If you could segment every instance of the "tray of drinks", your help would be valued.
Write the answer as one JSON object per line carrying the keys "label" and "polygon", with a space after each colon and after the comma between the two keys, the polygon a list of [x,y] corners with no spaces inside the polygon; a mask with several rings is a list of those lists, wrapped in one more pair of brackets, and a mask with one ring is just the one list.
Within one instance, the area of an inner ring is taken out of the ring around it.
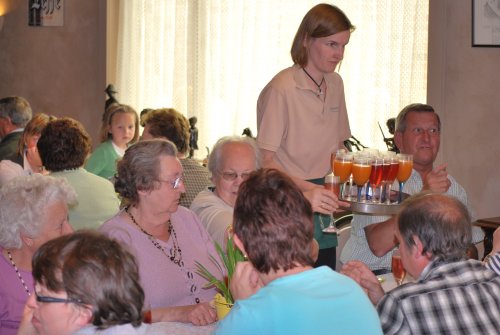
{"label": "tray of drinks", "polygon": [[[342,209],[349,210],[355,213],[384,215],[393,215],[398,213],[401,207],[399,191],[391,190],[390,195],[390,199],[383,198],[381,203],[379,194],[369,195],[363,194],[359,202],[355,193],[346,195],[340,198],[340,200],[349,203],[351,207],[341,207]],[[410,195],[403,192],[401,194],[401,200],[407,199]]]}

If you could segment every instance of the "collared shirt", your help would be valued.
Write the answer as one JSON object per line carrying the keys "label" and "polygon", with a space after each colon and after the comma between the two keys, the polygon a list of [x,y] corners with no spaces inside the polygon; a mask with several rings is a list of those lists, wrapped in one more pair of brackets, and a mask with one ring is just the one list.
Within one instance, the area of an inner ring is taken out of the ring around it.
{"label": "collared shirt", "polygon": [[[377,216],[365,214],[354,214],[351,224],[352,228],[350,237],[342,251],[341,258],[341,263],[346,263],[351,260],[359,260],[366,264],[371,270],[384,269],[391,269],[392,250],[380,258],[376,256],[370,250],[365,233],[365,227],[370,225],[388,220],[391,216]],[[461,201],[468,208],[471,218],[473,215],[472,211],[468,204],[467,195],[463,187],[450,175],[448,175],[451,185],[445,194],[455,197]],[[423,186],[423,182],[419,173],[414,169],[410,177],[403,187],[403,192],[413,195],[421,192]],[[472,243],[478,243],[483,240],[484,234],[479,227],[472,227]],[[400,190],[395,182],[392,189]]]}
{"label": "collared shirt", "polygon": [[500,275],[500,251],[490,256],[488,260],[485,265],[489,268],[495,272],[499,275]]}
{"label": "collared shirt", "polygon": [[380,301],[377,306],[384,334],[493,334],[498,334],[500,329],[500,276],[483,266],[481,262],[473,260],[468,260],[448,263],[435,261],[431,263],[425,268],[417,282],[404,284],[387,293]]}
{"label": "collared shirt", "polygon": [[284,169],[288,174],[304,180],[322,178],[331,171],[330,155],[338,149],[340,143],[351,136],[345,101],[343,81],[339,74],[334,72],[323,75],[328,89],[325,96],[318,96],[316,90],[311,89],[311,80],[305,73],[300,66],[295,65],[280,72],[269,82],[259,95],[257,106],[257,125],[258,129],[257,142],[260,148],[274,152],[274,158]]}

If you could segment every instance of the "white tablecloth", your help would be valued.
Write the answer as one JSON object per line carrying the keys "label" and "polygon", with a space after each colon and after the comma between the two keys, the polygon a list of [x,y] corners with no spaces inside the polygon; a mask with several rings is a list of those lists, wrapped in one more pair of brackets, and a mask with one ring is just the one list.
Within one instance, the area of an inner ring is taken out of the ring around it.
{"label": "white tablecloth", "polygon": [[189,323],[171,322],[161,322],[155,324],[160,326],[162,331],[166,335],[170,334],[175,335],[207,335],[211,334],[215,331],[217,323],[205,326],[195,326]]}

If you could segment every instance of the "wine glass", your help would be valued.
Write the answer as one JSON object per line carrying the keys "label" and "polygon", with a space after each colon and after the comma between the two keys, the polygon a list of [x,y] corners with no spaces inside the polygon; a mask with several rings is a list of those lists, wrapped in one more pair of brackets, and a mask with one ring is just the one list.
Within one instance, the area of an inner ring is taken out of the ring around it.
{"label": "wine glass", "polygon": [[391,269],[394,278],[397,284],[397,286],[400,286],[404,280],[404,279],[406,275],[406,271],[402,263],[400,251],[397,247],[393,252],[392,259],[392,271]]}
{"label": "wine glass", "polygon": [[[382,176],[384,160],[380,157],[373,157],[371,163],[371,171],[369,179],[369,184],[372,190],[372,202],[376,202],[375,195],[375,189],[379,187],[380,184],[381,186],[382,180]],[[380,203],[382,199],[382,192],[380,192],[378,202]]]}
{"label": "wine glass", "polygon": [[339,177],[339,182],[343,185],[340,193],[342,199],[344,194],[345,184],[350,176],[352,171],[353,159],[353,155],[345,152],[338,151],[333,161],[332,172],[333,170],[334,175]]}
{"label": "wine glass", "polygon": [[397,179],[399,182],[399,186],[398,203],[402,203],[402,195],[404,184],[409,178],[411,175],[413,167],[413,156],[409,154],[399,154],[398,153],[397,158],[399,162],[399,167],[397,175]]}
{"label": "wine glass", "polygon": [[[336,176],[332,174],[327,174],[329,175],[325,176],[324,188],[332,192],[338,197],[340,192],[340,180],[339,176]],[[329,226],[323,229],[322,231],[326,233],[338,233],[338,229],[335,226],[335,221],[333,211],[330,217],[330,221]]]}
{"label": "wine glass", "polygon": [[368,180],[370,176],[371,170],[371,161],[369,157],[363,156],[356,156],[354,160],[352,167],[352,171],[354,183],[357,185],[357,201],[361,203],[361,192],[364,185]]}
{"label": "wine glass", "polygon": [[389,170],[387,176],[386,186],[387,190],[386,199],[386,204],[390,204],[391,202],[391,191],[392,185],[396,179],[399,169],[399,162],[396,156],[392,155],[387,158],[389,162]]}

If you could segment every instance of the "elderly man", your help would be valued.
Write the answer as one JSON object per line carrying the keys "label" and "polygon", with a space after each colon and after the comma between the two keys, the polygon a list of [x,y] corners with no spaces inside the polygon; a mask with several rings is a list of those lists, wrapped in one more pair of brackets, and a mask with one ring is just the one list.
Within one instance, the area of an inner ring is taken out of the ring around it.
{"label": "elderly man", "polygon": [[180,201],[180,205],[189,208],[196,195],[210,185],[209,173],[206,168],[186,155],[189,151],[190,127],[189,123],[185,116],[176,110],[171,108],[161,108],[163,109],[149,110],[141,117],[141,124],[144,124],[144,130],[141,137],[144,140],[156,138],[162,138],[172,141],[176,146],[178,153],[178,157],[182,165],[184,173],[184,181],[186,192],[182,194]]}
{"label": "elderly man", "polygon": [[417,195],[408,201],[398,217],[395,232],[396,241],[399,245],[403,266],[410,275],[418,280],[398,287],[385,294],[375,275],[362,262],[353,261],[344,265],[342,272],[357,281],[366,291],[370,299],[377,307],[384,334],[497,334],[500,327],[500,277],[477,260],[465,260],[465,251],[471,241],[471,223],[467,208],[458,199],[441,194],[424,194]]}
{"label": "elderly man", "polygon": [[216,187],[209,187],[198,194],[191,205],[191,209],[196,213],[214,240],[222,246],[225,245],[228,235],[228,230],[232,223],[233,213],[233,209],[240,184],[247,179],[251,172],[261,167],[261,163],[260,152],[254,139],[247,137],[235,137],[223,137],[217,141],[212,150],[208,163],[208,168],[211,175],[211,179]]}
{"label": "elderly man", "polygon": [[0,161],[14,155],[18,146],[19,140],[26,125],[30,120],[32,116],[32,110],[28,101],[21,97],[7,97],[0,100]]}
{"label": "elderly man", "polygon": [[[466,192],[460,184],[451,176],[447,173],[445,164],[434,167],[434,162],[439,151],[441,126],[440,119],[431,106],[424,104],[412,104],[405,107],[398,115],[396,121],[396,132],[394,138],[396,144],[402,153],[413,155],[414,166],[410,179],[406,182],[403,191],[410,194],[414,194],[428,190],[453,196],[459,199],[464,205],[468,205]],[[351,235],[344,248],[341,255],[341,262],[345,263],[351,260],[361,260],[372,270],[377,274],[390,273],[392,251],[395,246],[394,237],[394,229],[395,217],[385,216],[375,216],[355,214],[352,221]],[[483,240],[483,233],[479,227],[474,227],[472,241],[477,243]]]}

